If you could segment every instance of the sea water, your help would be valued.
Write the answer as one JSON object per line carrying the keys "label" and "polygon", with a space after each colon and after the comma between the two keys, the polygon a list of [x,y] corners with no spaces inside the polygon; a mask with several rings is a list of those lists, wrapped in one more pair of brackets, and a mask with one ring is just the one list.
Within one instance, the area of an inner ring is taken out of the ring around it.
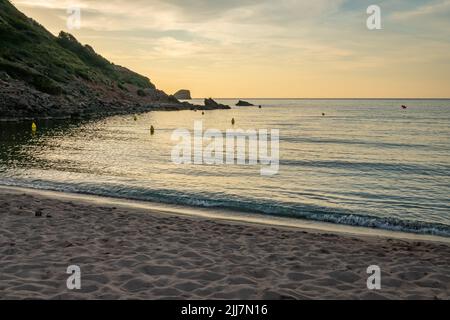
{"label": "sea water", "polygon": [[[13,123],[0,122],[0,184],[100,195],[191,206],[209,207],[358,226],[445,236],[450,236],[450,100],[317,100],[295,99],[291,100],[247,99],[257,107],[235,107],[231,110],[202,111],[154,112],[133,116],[116,116],[101,120],[76,122],[70,121],[37,121],[38,130],[33,133],[29,122]],[[177,164],[171,160],[171,153],[175,143],[171,138],[173,131],[182,128],[193,130],[195,121],[203,121],[203,129],[216,129],[223,132],[231,128],[247,130],[274,129],[279,130],[279,169],[277,175],[261,176],[259,165],[219,164],[215,165]],[[239,99],[218,99],[222,103],[234,105]],[[150,128],[153,124],[156,132],[151,136]],[[233,117],[236,125],[230,124]]]}

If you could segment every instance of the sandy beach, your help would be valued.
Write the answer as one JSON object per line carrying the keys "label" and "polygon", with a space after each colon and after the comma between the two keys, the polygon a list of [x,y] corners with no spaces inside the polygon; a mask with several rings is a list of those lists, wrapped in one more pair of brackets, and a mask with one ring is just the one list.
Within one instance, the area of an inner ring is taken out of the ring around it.
{"label": "sandy beach", "polygon": [[[405,240],[380,237],[353,235],[231,222],[175,215],[141,209],[77,201],[43,195],[32,191],[2,188],[0,198],[0,299],[7,299],[408,299],[450,299],[450,245],[442,242]],[[369,265],[379,265],[382,271],[381,290],[368,290],[366,284],[368,275],[365,271]],[[78,265],[81,269],[81,290],[68,290],[66,285],[68,265]]]}

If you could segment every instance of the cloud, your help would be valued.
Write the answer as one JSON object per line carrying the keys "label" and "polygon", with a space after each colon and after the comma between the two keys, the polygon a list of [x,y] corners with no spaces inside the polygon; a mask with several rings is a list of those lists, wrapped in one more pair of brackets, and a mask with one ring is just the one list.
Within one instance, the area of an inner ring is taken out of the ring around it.
{"label": "cloud", "polygon": [[450,0],[378,0],[382,10],[383,30],[373,32],[366,29],[367,6],[374,3],[369,0],[140,0],[11,0],[32,16],[39,13],[38,20],[55,33],[65,28],[67,6],[78,5],[82,10],[82,29],[73,31],[80,41],[91,44],[101,53],[113,61],[138,68],[138,71],[152,73],[147,65],[177,73],[183,68],[199,70],[203,76],[212,68],[219,72],[246,68],[259,75],[264,73],[289,74],[297,73],[303,77],[324,74],[341,73],[355,77],[364,74],[367,78],[375,74],[391,77],[395,69],[399,74],[427,65],[430,73],[447,71],[450,52],[449,32]]}
{"label": "cloud", "polygon": [[[291,22],[299,22],[316,17],[326,12],[334,11],[344,0],[318,0],[314,1],[300,0],[281,0],[277,1],[269,0],[193,0],[189,1],[171,0],[153,0],[149,1],[137,0],[132,1],[118,0],[14,0],[16,4],[29,7],[55,9],[61,10],[73,5],[77,5],[93,17],[95,12],[95,21],[89,21],[89,26],[102,30],[106,27],[98,17],[110,20],[108,28],[113,25],[118,30],[140,28],[156,28],[164,30],[183,28],[198,30],[198,26],[207,25],[214,22],[234,24],[257,25],[275,23],[285,25]],[[123,23],[124,19],[128,23]]]}
{"label": "cloud", "polygon": [[450,12],[450,0],[439,1],[434,3],[422,5],[411,9],[396,13],[391,16],[394,19],[400,20],[404,20],[424,17],[428,16],[432,16],[446,14],[448,19],[450,18],[448,15]]}
{"label": "cloud", "polygon": [[[234,55],[234,59],[244,54],[260,59],[265,55],[272,58],[275,53],[280,59],[287,57],[292,60],[291,55],[307,57],[314,61],[321,60],[330,60],[334,57],[337,61],[349,58],[367,60],[364,56],[374,48],[367,47],[365,40],[368,36],[365,26],[366,13],[360,2],[339,0],[225,0],[90,0],[14,0],[16,4],[32,8],[43,8],[63,22],[66,16],[65,7],[77,5],[82,9],[82,37],[96,37],[101,34],[102,38],[119,39],[133,39],[142,50],[147,47],[152,56],[163,55],[178,57],[201,55],[205,59],[212,59],[215,54]],[[405,20],[409,18],[437,14],[450,7],[450,0],[443,0],[418,6],[402,0],[394,2],[382,0],[383,16],[386,11],[390,21]],[[402,40],[398,30],[388,29],[385,33],[385,39]],[[370,46],[380,45],[381,39],[370,37]],[[409,35],[405,35],[403,42],[409,41]],[[397,6],[397,10],[392,10],[393,6]],[[245,60],[245,56],[238,59]]]}
{"label": "cloud", "polygon": [[[82,10],[82,27],[88,34],[102,33],[104,37],[114,36],[137,38],[141,41],[152,40],[152,52],[174,56],[201,54],[206,58],[212,58],[213,54],[208,53],[220,54],[220,51],[229,54],[243,53],[244,49],[252,49],[267,52],[281,47],[287,48],[302,49],[296,43],[303,42],[303,49],[309,42],[311,48],[321,46],[312,40],[302,39],[304,31],[313,27],[315,20],[325,15],[337,12],[340,4],[344,0],[318,0],[314,1],[304,0],[229,0],[225,1],[211,0],[154,0],[150,1],[136,0],[132,1],[116,0],[16,0],[15,3],[23,6],[53,10],[53,14],[62,22],[66,14],[64,10],[67,6],[79,5]],[[326,46],[331,49],[332,44]],[[326,53],[333,52],[333,48]]]}

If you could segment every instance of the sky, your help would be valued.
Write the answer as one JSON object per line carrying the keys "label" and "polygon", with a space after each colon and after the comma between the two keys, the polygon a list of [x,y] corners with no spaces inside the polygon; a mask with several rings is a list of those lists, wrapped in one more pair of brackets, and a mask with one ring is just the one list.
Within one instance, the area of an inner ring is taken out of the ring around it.
{"label": "sky", "polygon": [[[114,63],[127,67],[148,77],[162,90],[172,94],[180,89],[189,89],[194,97],[237,98],[450,98],[450,0],[207,0],[11,0],[21,11],[38,21],[54,34],[62,30],[70,32],[81,42],[93,46],[96,51]],[[381,30],[367,29],[367,7],[375,4],[381,8]],[[79,7],[81,11],[80,29],[69,29],[67,25],[69,7]]]}

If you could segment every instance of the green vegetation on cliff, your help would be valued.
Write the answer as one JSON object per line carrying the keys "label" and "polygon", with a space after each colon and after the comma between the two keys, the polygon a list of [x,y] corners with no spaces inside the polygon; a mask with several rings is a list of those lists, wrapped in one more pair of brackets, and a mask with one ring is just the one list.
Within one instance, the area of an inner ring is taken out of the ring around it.
{"label": "green vegetation on cliff", "polygon": [[128,84],[144,89],[156,89],[149,79],[120,66],[115,65],[95,52],[92,47],[80,44],[73,36],[62,31],[57,38],[38,23],[21,13],[8,0],[0,0],[0,71],[4,71],[11,77],[25,82],[42,92],[54,95],[58,95],[64,92],[65,84],[79,79],[110,86],[124,86]]}

